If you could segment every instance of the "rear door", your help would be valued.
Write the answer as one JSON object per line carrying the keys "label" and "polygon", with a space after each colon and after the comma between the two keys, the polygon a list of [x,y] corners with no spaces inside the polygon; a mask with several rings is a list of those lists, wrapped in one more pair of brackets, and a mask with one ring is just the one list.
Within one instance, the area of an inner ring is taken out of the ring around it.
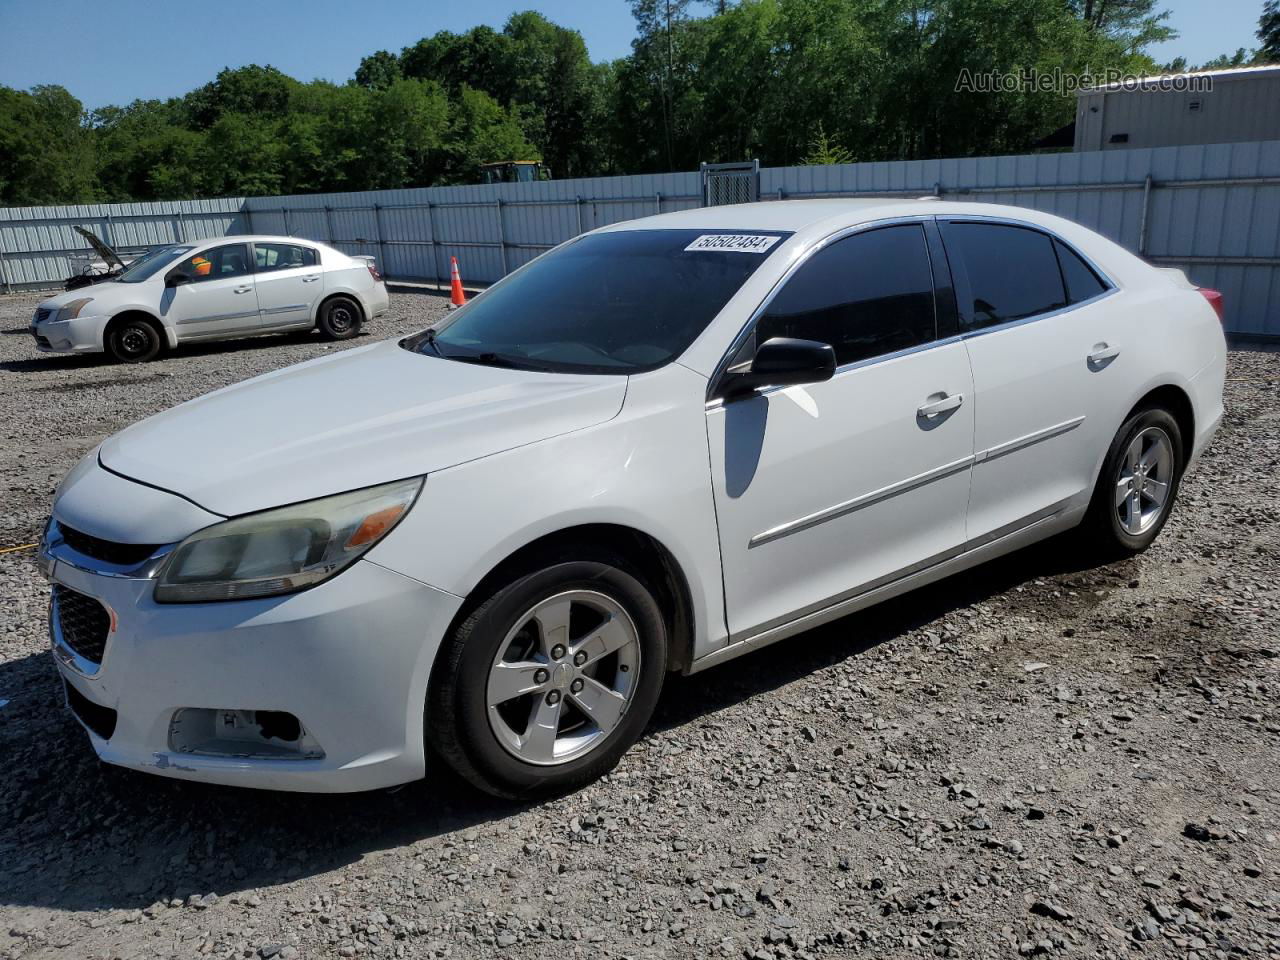
{"label": "rear door", "polygon": [[318,250],[314,246],[298,243],[274,242],[255,242],[253,246],[257,297],[264,327],[311,324],[314,315],[313,310],[323,293],[323,278]]}
{"label": "rear door", "polygon": [[969,512],[969,536],[974,543],[991,539],[1080,503],[1091,495],[1096,468],[1111,440],[1117,416],[1122,416],[1135,344],[1126,342],[1113,286],[1077,252],[1054,236],[1026,224],[959,219],[939,222],[954,277],[961,325],[973,370],[976,403],[975,462]]}
{"label": "rear door", "polygon": [[259,324],[259,313],[248,243],[231,243],[204,250],[181,261],[166,276],[183,273],[191,282],[178,286],[165,288],[161,306],[162,313],[172,320],[179,339],[194,339],[230,336],[256,330]]}
{"label": "rear door", "polygon": [[956,336],[940,336],[925,225],[912,221],[855,233],[826,245],[798,267],[758,318],[753,336],[756,344],[772,337],[796,337],[830,343],[836,351],[838,370],[831,381],[759,393],[726,403],[712,401],[707,410],[715,502],[720,535],[729,628],[734,640],[746,639],[957,553],[963,544],[973,436],[972,384],[965,348]]}

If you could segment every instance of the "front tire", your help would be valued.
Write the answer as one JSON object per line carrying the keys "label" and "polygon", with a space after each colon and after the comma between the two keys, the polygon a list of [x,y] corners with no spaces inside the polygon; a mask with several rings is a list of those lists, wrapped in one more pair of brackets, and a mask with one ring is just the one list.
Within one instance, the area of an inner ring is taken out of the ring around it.
{"label": "front tire", "polygon": [[608,772],[645,729],[660,695],[666,667],[667,637],[664,621],[652,591],[623,559],[601,553],[594,559],[556,559],[494,590],[455,630],[440,648],[428,700],[426,736],[439,755],[461,776],[488,794],[509,798],[573,790]]}
{"label": "front tire", "polygon": [[1089,547],[1107,559],[1134,555],[1147,549],[1159,534],[1172,512],[1185,462],[1182,432],[1176,420],[1166,409],[1150,408],[1137,411],[1120,429],[1108,451],[1082,531]]}
{"label": "front tire", "polygon": [[316,325],[326,340],[337,341],[351,339],[359,334],[362,324],[362,315],[360,307],[353,299],[346,297],[335,297],[322,304]]}
{"label": "front tire", "polygon": [[162,341],[159,331],[150,323],[141,319],[128,319],[113,324],[107,334],[106,341],[107,352],[118,362],[127,363],[138,363],[150,361],[159,355],[162,347]]}

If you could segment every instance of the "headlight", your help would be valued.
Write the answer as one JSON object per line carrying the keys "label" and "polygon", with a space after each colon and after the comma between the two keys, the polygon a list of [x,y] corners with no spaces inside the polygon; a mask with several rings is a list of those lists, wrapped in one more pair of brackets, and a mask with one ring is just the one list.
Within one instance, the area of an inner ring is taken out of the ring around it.
{"label": "headlight", "polygon": [[263,597],[290,593],[318,584],[338,574],[390,532],[412,505],[424,482],[417,477],[232,519],[196,532],[176,547],[159,575],[154,596],[158,603],[202,602]]}
{"label": "headlight", "polygon": [[55,321],[64,321],[76,318],[87,304],[93,302],[93,297],[76,299],[70,302],[58,310],[54,318]]}

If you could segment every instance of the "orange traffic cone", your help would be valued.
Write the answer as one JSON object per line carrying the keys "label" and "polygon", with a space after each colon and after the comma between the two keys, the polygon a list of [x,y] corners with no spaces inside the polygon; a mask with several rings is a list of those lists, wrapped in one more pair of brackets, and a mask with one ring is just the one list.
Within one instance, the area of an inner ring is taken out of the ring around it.
{"label": "orange traffic cone", "polygon": [[451,256],[451,307],[458,307],[467,303],[460,276],[457,258]]}

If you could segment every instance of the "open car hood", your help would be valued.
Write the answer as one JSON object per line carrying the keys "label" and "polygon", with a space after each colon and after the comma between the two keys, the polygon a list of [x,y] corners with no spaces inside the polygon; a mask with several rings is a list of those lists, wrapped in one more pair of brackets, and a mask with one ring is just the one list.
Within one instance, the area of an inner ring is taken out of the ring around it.
{"label": "open car hood", "polygon": [[84,227],[77,225],[72,228],[84,238],[107,265],[110,271],[123,270],[125,265],[113,248],[108,245],[91,231]]}

